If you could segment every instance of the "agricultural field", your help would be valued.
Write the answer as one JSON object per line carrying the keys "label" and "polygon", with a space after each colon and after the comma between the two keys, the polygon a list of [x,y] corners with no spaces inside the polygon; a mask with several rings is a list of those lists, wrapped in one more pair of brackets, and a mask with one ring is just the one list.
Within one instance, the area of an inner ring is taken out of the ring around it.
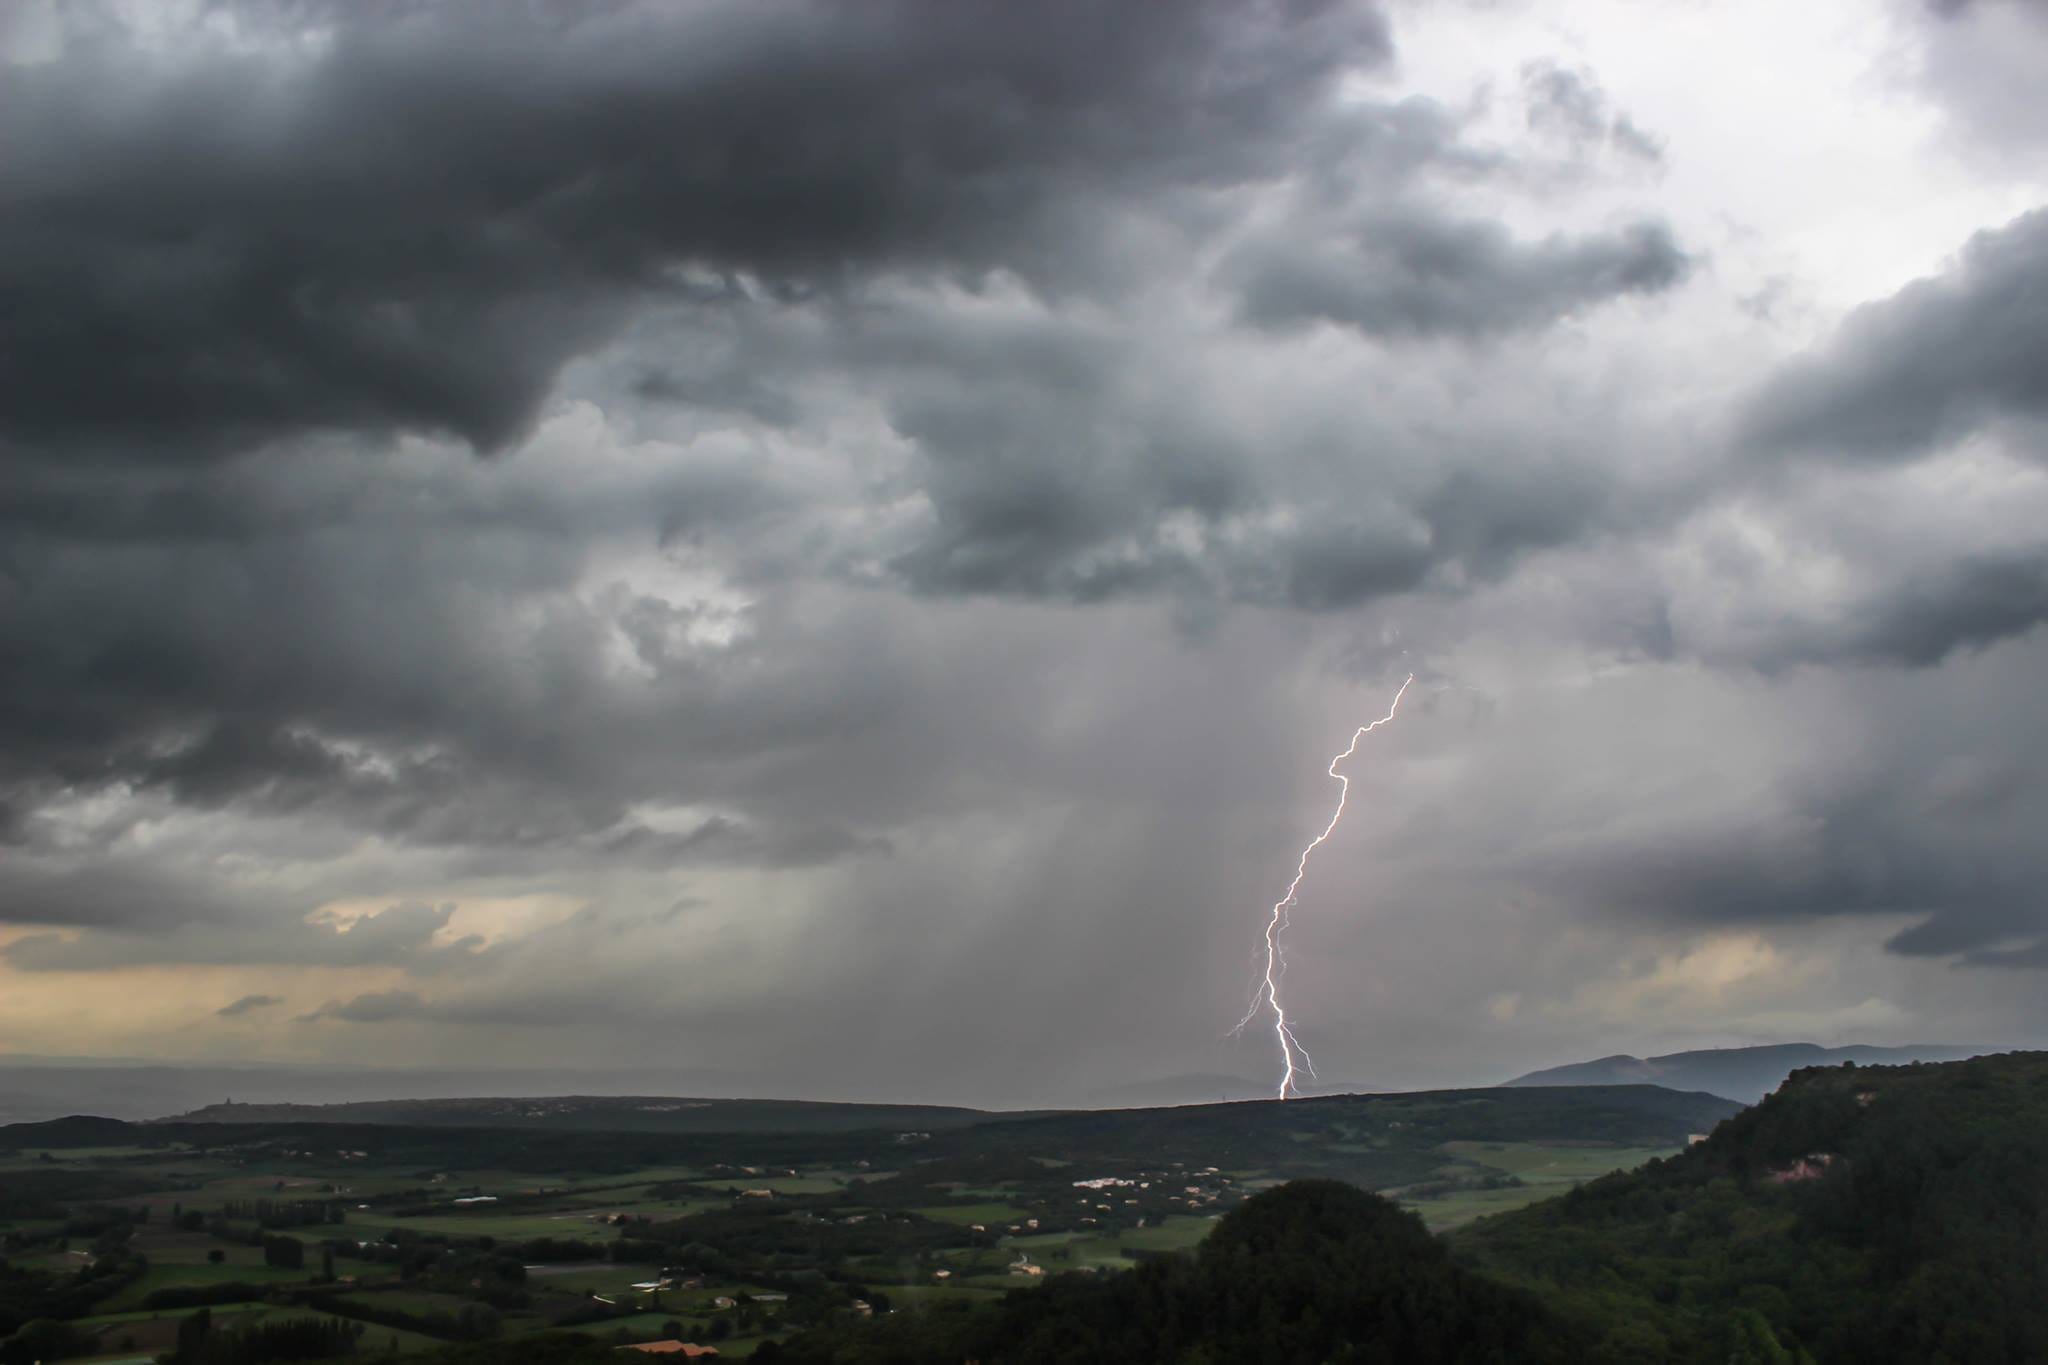
{"label": "agricultural field", "polygon": [[552,1125],[543,1131],[290,1123],[130,1125],[87,1119],[91,1142],[65,1146],[67,1120],[0,1132],[0,1246],[18,1298],[1,1302],[0,1341],[32,1317],[68,1321],[87,1356],[148,1358],[171,1347],[183,1322],[205,1308],[216,1331],[318,1319],[368,1353],[430,1354],[445,1345],[573,1332],[603,1346],[683,1336],[743,1358],[763,1342],[861,1317],[975,1304],[1071,1271],[1097,1276],[1192,1249],[1253,1192],[1308,1176],[1330,1176],[1397,1195],[1437,1227],[1451,1227],[1666,1152],[1706,1123],[1696,1098],[1593,1091],[1571,1103],[1552,1090],[1466,1092],[1043,1116],[924,1131],[837,1130],[809,1111],[804,1132],[648,1134]]}
{"label": "agricultural field", "polygon": [[1387,1192],[1419,1214],[1431,1231],[1447,1231],[1490,1215],[1515,1210],[1552,1197],[1566,1189],[1615,1172],[1635,1169],[1652,1159],[1674,1155],[1680,1146],[1644,1146],[1590,1142],[1560,1143],[1526,1143],[1453,1140],[1437,1148],[1449,1159],[1432,1182]]}
{"label": "agricultural field", "polygon": [[142,1276],[103,1303],[109,1311],[128,1311],[142,1307],[150,1294],[175,1287],[203,1287],[235,1283],[263,1286],[303,1281],[304,1273],[262,1265],[259,1257],[251,1263],[246,1248],[237,1248],[244,1256],[221,1265],[212,1265],[202,1261],[195,1263],[159,1263],[153,1260]]}
{"label": "agricultural field", "polygon": [[917,1214],[935,1221],[967,1226],[978,1223],[988,1226],[1005,1225],[1028,1216],[1026,1209],[1011,1204],[989,1203],[971,1203],[962,1205],[925,1207],[912,1210]]}

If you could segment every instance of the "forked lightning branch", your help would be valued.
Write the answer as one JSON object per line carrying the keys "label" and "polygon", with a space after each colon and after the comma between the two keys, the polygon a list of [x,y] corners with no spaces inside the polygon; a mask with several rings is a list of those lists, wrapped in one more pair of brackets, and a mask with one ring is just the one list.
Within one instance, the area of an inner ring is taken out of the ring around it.
{"label": "forked lightning branch", "polygon": [[1355,730],[1348,746],[1332,759],[1326,772],[1341,784],[1338,803],[1324,830],[1304,848],[1297,862],[1297,870],[1284,895],[1272,906],[1264,931],[1265,958],[1262,978],[1254,987],[1249,1007],[1233,1032],[1241,1033],[1265,1010],[1270,1011],[1284,1064],[1276,1098],[1284,1101],[1294,1095],[1300,1071],[1316,1076],[1313,1061],[1294,1033],[1280,995],[1279,985],[1286,965],[1281,941],[1304,879],[1311,854],[1331,837],[1345,812],[1351,780],[1337,769],[1354,755],[1363,737],[1391,721],[1414,678],[1410,673],[1397,692],[1386,715]]}

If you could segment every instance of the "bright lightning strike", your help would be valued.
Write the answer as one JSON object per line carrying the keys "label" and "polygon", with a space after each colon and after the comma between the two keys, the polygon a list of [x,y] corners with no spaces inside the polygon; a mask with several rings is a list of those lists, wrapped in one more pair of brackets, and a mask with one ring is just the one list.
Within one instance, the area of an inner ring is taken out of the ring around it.
{"label": "bright lightning strike", "polygon": [[1398,690],[1385,716],[1355,730],[1348,746],[1331,760],[1327,772],[1340,783],[1340,797],[1325,829],[1303,849],[1297,864],[1297,870],[1283,897],[1272,906],[1264,934],[1265,964],[1262,981],[1254,987],[1251,1004],[1233,1032],[1241,1033],[1258,1015],[1262,1008],[1270,1009],[1284,1067],[1276,1098],[1286,1101],[1295,1091],[1297,1073],[1304,1070],[1312,1077],[1316,1075],[1313,1062],[1292,1031],[1277,988],[1286,963],[1279,943],[1305,875],[1310,854],[1330,838],[1344,814],[1349,792],[1350,780],[1338,771],[1338,766],[1354,755],[1363,737],[1391,721],[1414,678],[1411,673]]}

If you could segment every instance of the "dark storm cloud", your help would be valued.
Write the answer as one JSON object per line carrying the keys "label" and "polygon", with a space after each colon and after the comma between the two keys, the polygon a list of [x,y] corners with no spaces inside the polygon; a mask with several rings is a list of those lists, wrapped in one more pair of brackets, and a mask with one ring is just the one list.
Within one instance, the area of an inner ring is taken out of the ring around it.
{"label": "dark storm cloud", "polygon": [[[1605,712],[1613,657],[1730,679],[1758,712],[1814,674],[1942,678],[2027,643],[2048,562],[2017,532],[1846,536],[1800,488],[1758,492],[1756,568],[1722,543],[1673,551],[1707,609],[1675,612],[1662,538],[1769,481],[1721,465],[1722,398],[1754,374],[1740,341],[1695,370],[1723,324],[1703,255],[1647,201],[1660,150],[1584,70],[1534,65],[1510,115],[1386,91],[1391,43],[1375,8],[1286,4],[883,3],[365,7],[224,6],[280,41],[226,49],[105,32],[0,83],[12,162],[0,190],[0,300],[26,341],[0,369],[0,921],[62,929],[12,940],[0,962],[32,991],[154,964],[252,969],[300,1015],[308,1049],[510,1026],[593,1050],[652,1023],[827,1076],[1044,1074],[1074,1042],[1207,1035],[1209,1003],[1308,806],[1321,815],[1323,744],[1439,650],[1533,698],[1567,680],[1590,700],[1535,777],[1499,776],[1496,737],[1429,729],[1430,696],[1412,696],[1350,831],[1389,868],[1387,910],[1431,950],[1435,908],[1496,893],[1470,870],[1584,771],[1636,792]],[[1975,961],[2041,929],[2023,893],[2032,787],[1952,817],[1830,794],[1784,801],[1783,821],[1697,814],[1640,837],[1614,798],[1509,879],[1671,939],[1715,925],[1912,916],[1894,951]],[[586,907],[453,942],[446,898]],[[1857,742],[1799,737],[1782,762],[1833,776]],[[1703,724],[1696,745],[1736,764],[1754,740]],[[1048,998],[1090,1002],[1036,1034],[1014,1024]],[[1496,812],[1413,846],[1475,798]],[[398,904],[344,929],[315,909]],[[310,992],[295,967],[364,975]],[[1868,704],[1894,734],[1913,709]],[[1740,785],[1704,762],[1687,781]]]}
{"label": "dark storm cloud", "polygon": [[1969,965],[2011,969],[2048,971],[2048,936],[2044,936],[2023,947],[2004,949],[1987,949],[1966,953],[1961,960]]}
{"label": "dark storm cloud", "polygon": [[283,1003],[282,997],[264,994],[251,994],[240,997],[214,1012],[220,1017],[237,1017],[258,1010],[271,1008]]}
{"label": "dark storm cloud", "polygon": [[[111,42],[10,71],[4,95],[10,162],[0,210],[0,293],[15,340],[0,368],[9,457],[58,458],[89,452],[145,461],[222,452],[313,429],[445,431],[488,451],[525,431],[560,365],[617,326],[627,301],[650,292],[739,307],[732,271],[755,272],[772,294],[801,295],[861,269],[1017,270],[1050,284],[1096,265],[1080,229],[1094,203],[1237,185],[1284,171],[1285,151],[1336,72],[1386,56],[1385,27],[1371,11],[1310,5],[881,4],[842,7],[788,3],[596,10],[560,23],[494,7],[439,7],[343,24],[313,55],[263,60],[206,55],[154,60]],[[701,285],[669,272],[684,264],[709,270]]]}
{"label": "dark storm cloud", "polygon": [[[1387,32],[1372,8],[1307,5],[1045,6],[898,4],[843,8],[795,4],[555,9],[230,7],[272,37],[331,23],[322,41],[226,55],[201,43],[155,49],[104,23],[52,60],[19,64],[3,89],[11,155],[0,222],[0,296],[22,341],[0,364],[0,630],[34,646],[0,653],[6,737],[0,797],[21,811],[64,792],[120,783],[197,810],[255,806],[426,845],[608,847],[629,858],[718,857],[790,866],[887,850],[884,838],[836,817],[758,824],[719,815],[692,836],[639,830],[626,806],[676,780],[615,782],[609,762],[656,721],[700,752],[829,731],[870,699],[816,683],[795,694],[686,676],[705,665],[674,645],[680,609],[651,597],[603,606],[571,599],[595,549],[655,532],[664,546],[732,548],[764,518],[809,510],[759,458],[585,489],[582,476],[507,474],[495,485],[392,458],[382,437],[445,432],[487,451],[519,443],[561,370],[652,307],[738,339],[710,354],[675,348],[631,359],[633,400],[793,428],[808,414],[788,387],[819,375],[748,347],[759,318],[825,333],[820,371],[886,363],[833,356],[865,279],[885,274],[979,285],[1003,267],[1050,294],[1107,279],[1132,263],[1121,234],[1149,215],[1169,237],[1207,230],[1215,191],[1286,179],[1306,155],[1331,174],[1401,179],[1432,163],[1460,164],[1455,128],[1424,103],[1335,109],[1338,75],[1386,62]],[[981,351],[1028,391],[1009,407],[962,351],[943,385],[877,388],[897,427],[925,453],[938,526],[913,547],[883,546],[895,576],[929,592],[990,591],[1087,599],[1208,583],[1161,525],[1184,513],[1212,522],[1254,503],[1249,449],[1167,421],[1154,431],[1099,393],[1061,431],[1047,420],[1095,360],[1067,334]],[[622,637],[642,671],[702,703],[693,722],[654,702],[635,708],[592,663]],[[1300,553],[1328,597],[1327,543],[1359,532],[1336,526]],[[1384,580],[1358,571],[1371,546],[1351,551],[1347,586],[1413,581],[1420,556]],[[757,535],[725,567],[784,552]]]}
{"label": "dark storm cloud", "polygon": [[2041,70],[2048,61],[2048,10],[2033,0],[1926,0],[1910,50],[1918,59],[1918,86],[1951,119],[1951,151],[1974,162],[2030,169],[2048,144],[2048,111],[2038,97]]}
{"label": "dark storm cloud", "polygon": [[1923,838],[1903,840],[1888,811],[1847,811],[1785,817],[1779,815],[1750,827],[1706,828],[1660,837],[1652,846],[1600,852],[1560,883],[1590,900],[1630,912],[1712,923],[1761,924],[1844,915],[1900,913],[1927,914],[1942,910],[2018,912],[2031,903],[2020,887],[1985,882],[1963,857]]}
{"label": "dark storm cloud", "polygon": [[1236,451],[1165,413],[1132,425],[1120,395],[1106,390],[1137,357],[1111,353],[1103,370],[1086,374],[1005,370],[1003,380],[982,387],[924,387],[898,398],[891,424],[926,456],[925,488],[938,524],[920,545],[895,559],[893,569],[924,591],[1015,594],[1093,600],[1198,580],[1196,566],[1159,535],[1163,521],[1180,512],[1208,522],[1241,506],[1254,494]]}
{"label": "dark storm cloud", "polygon": [[1958,650],[1982,649],[2004,639],[2032,631],[2048,618],[2048,550],[2019,555],[1985,556],[1965,552],[1958,560],[1925,577],[1914,576],[1874,602],[1859,618],[1839,623],[1834,630],[1817,631],[1805,655],[1924,667],[1937,664]]}
{"label": "dark storm cloud", "polygon": [[[13,586],[0,589],[0,630],[37,647],[0,651],[6,739],[0,782],[26,804],[60,786],[122,781],[200,809],[256,798],[275,809],[338,813],[365,826],[442,841],[508,842],[605,830],[622,818],[614,799],[536,800],[576,755],[533,742],[526,716],[536,686],[564,700],[588,678],[604,626],[566,602],[516,644],[485,618],[523,599],[558,597],[573,585],[591,550],[630,528],[688,538],[708,523],[742,527],[774,503],[769,477],[714,460],[664,472],[589,474],[565,484],[534,468],[491,481],[470,465],[441,461],[422,471],[366,454],[344,463],[315,456],[204,471],[175,486],[159,475],[24,475],[57,515],[23,518],[0,546],[0,562],[19,568]],[[552,671],[516,683],[503,650]],[[639,646],[658,664],[658,640]]]}
{"label": "dark storm cloud", "polygon": [[[1826,776],[1783,781],[1746,799],[1742,809],[1697,816],[1683,824],[1594,833],[1566,855],[1538,855],[1519,871],[1577,904],[1624,916],[1700,926],[1800,925],[1849,916],[1910,917],[1914,922],[1886,940],[1888,951],[1911,957],[1977,957],[2015,936],[2033,937],[2045,927],[2040,892],[2048,866],[2033,832],[2048,809],[2048,787],[2023,759],[1962,760],[1976,745],[1967,733],[1936,734],[1864,756],[1859,764],[1825,752],[1814,755]],[[2025,749],[2032,736],[2016,732],[2010,742]],[[2028,965],[2021,957],[2001,965]]]}
{"label": "dark storm cloud", "polygon": [[166,927],[230,920],[257,910],[256,902],[197,877],[169,872],[143,857],[106,855],[83,863],[66,860],[39,859],[25,848],[0,861],[0,923],[74,927],[122,927],[145,921]]}
{"label": "dark storm cloud", "polygon": [[[1811,449],[1853,460],[1902,460],[2003,418],[2048,417],[2048,210],[2035,210],[2004,226],[1975,234],[1950,272],[1910,284],[1889,299],[1857,309],[1827,346],[1790,366],[1756,397],[1747,415],[1748,437],[1769,450]],[[2035,440],[2029,453],[2042,459],[2043,447]]]}
{"label": "dark storm cloud", "polygon": [[[1365,365],[1248,403],[1237,367],[1260,333],[1204,340],[1187,334],[1178,315],[1132,329],[1059,315],[980,321],[905,310],[850,326],[843,364],[883,394],[892,430],[915,446],[915,486],[931,513],[885,567],[920,593],[998,595],[1089,602],[1142,594],[1332,611],[1419,588],[1439,577],[1471,582],[1503,572],[1530,550],[1565,542],[1603,519],[1626,493],[1611,476],[1613,433],[1584,417],[1557,431],[1524,420],[1496,429],[1467,412],[1456,431],[1419,436],[1408,422],[1360,420],[1351,384],[1375,382]],[[1510,306],[1478,281],[1418,281],[1415,294],[1432,308],[1456,306],[1439,284],[1489,308]],[[1437,395],[1424,392],[1415,405],[1427,411]]]}
{"label": "dark storm cloud", "polygon": [[1570,69],[1550,60],[1527,64],[1522,72],[1527,124],[1532,131],[1558,138],[1577,151],[1607,148],[1650,165],[1661,163],[1664,154],[1660,142],[1636,125],[1626,113],[1614,110],[1607,95],[1589,71]]}
{"label": "dark storm cloud", "polygon": [[942,387],[908,389],[893,414],[895,430],[915,441],[932,522],[887,566],[920,593],[1001,595],[1088,603],[1142,595],[1331,612],[1426,587],[1438,576],[1478,582],[1504,571],[1531,550],[1568,541],[1610,513],[1618,491],[1600,471],[1595,440],[1563,454],[1533,442],[1505,449],[1475,431],[1445,445],[1423,471],[1406,434],[1373,437],[1351,425],[1334,392],[1303,399],[1295,431],[1276,421],[1251,429],[1207,404],[1212,376],[1145,349],[1112,351],[1085,381],[1025,377],[1005,367],[998,382],[973,382],[963,367]]}
{"label": "dark storm cloud", "polygon": [[1377,214],[1348,226],[1340,237],[1309,243],[1279,237],[1243,247],[1224,269],[1240,291],[1243,315],[1258,326],[1279,327],[1318,321],[1334,322],[1377,337],[1472,337],[1542,328],[1609,299],[1666,291],[1684,280],[1690,263],[1664,224],[1649,221],[1612,233],[1518,243],[1500,223],[1409,212]]}
{"label": "dark storm cloud", "polygon": [[1728,601],[1744,601],[1745,621],[1724,636],[1712,627],[1673,632],[1669,618],[1651,618],[1662,629],[1640,637],[1652,657],[1690,657],[1774,675],[1806,667],[1876,666],[1932,669],[1959,655],[1981,651],[2035,631],[2048,617],[2048,549],[1981,549],[1975,544],[1933,540],[1929,545],[1912,547],[1912,558],[1882,537],[1874,545],[1844,546],[1822,542],[1815,554],[1835,557],[1854,590],[1807,604],[1766,577],[1726,590]]}

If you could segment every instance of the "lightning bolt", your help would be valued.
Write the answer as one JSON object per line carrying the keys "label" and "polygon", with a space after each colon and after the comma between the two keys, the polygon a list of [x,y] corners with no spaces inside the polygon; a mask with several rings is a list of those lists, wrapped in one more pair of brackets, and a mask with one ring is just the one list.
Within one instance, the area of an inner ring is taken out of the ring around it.
{"label": "lightning bolt", "polygon": [[1295,874],[1284,895],[1273,905],[1264,931],[1265,965],[1262,979],[1253,989],[1251,1004],[1232,1033],[1241,1034],[1265,1007],[1271,1011],[1284,1066],[1276,1097],[1284,1101],[1295,1092],[1297,1074],[1304,1070],[1313,1078],[1316,1074],[1312,1060],[1293,1032],[1279,995],[1278,984],[1286,964],[1279,940],[1289,921],[1289,913],[1295,905],[1311,854],[1332,836],[1346,809],[1351,781],[1338,771],[1339,766],[1354,755],[1364,736],[1392,721],[1402,699],[1415,677],[1410,673],[1397,692],[1386,715],[1356,729],[1347,747],[1332,759],[1326,772],[1340,783],[1339,801],[1325,829],[1302,850]]}

